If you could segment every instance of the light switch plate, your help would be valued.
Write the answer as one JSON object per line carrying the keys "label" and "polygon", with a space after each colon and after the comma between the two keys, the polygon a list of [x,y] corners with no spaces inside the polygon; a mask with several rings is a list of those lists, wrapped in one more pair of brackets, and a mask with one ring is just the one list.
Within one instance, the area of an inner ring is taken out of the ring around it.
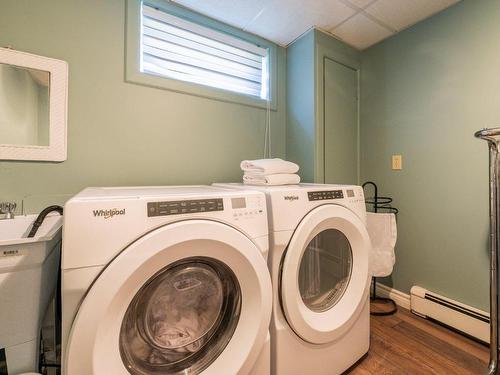
{"label": "light switch plate", "polygon": [[392,155],[392,170],[402,170],[402,155],[396,154],[398,155]]}

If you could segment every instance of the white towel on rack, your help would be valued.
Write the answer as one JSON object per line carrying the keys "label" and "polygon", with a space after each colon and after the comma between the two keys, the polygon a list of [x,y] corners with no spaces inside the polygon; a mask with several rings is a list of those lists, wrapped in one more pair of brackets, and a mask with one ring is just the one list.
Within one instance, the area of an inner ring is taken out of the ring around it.
{"label": "white towel on rack", "polygon": [[372,276],[379,277],[391,275],[395,262],[395,254],[394,250],[397,238],[397,229],[395,215],[392,213],[367,213],[367,229],[371,240],[372,246],[370,254],[370,271]]}
{"label": "white towel on rack", "polygon": [[279,173],[281,174],[259,175],[244,173],[243,180],[244,184],[253,185],[267,185],[271,186],[296,184],[300,183],[300,176],[296,174],[287,174]]}
{"label": "white towel on rack", "polygon": [[254,173],[258,174],[262,176],[273,174],[294,174],[299,171],[299,166],[292,162],[283,160],[279,158],[269,159],[247,160],[242,161],[240,165],[241,169],[246,173]]}

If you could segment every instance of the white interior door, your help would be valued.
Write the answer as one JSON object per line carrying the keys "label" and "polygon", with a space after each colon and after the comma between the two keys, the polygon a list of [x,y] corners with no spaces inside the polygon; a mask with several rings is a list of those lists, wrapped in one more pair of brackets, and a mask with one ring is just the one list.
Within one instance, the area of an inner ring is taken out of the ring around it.
{"label": "white interior door", "polygon": [[272,304],[271,285],[266,263],[259,250],[244,234],[224,224],[201,220],[188,220],[164,226],[146,235],[132,244],[110,263],[97,279],[84,299],[72,327],[66,353],[65,374],[74,375],[121,374],[142,375],[165,374],[248,374],[258,356],[267,336]]}
{"label": "white interior door", "polygon": [[310,212],[300,223],[291,240],[283,261],[280,291],[285,316],[292,329],[303,339],[311,343],[320,344],[330,342],[345,333],[356,319],[368,297],[369,285],[368,259],[370,244],[369,236],[363,223],[353,212],[341,206],[329,204],[318,207]]}

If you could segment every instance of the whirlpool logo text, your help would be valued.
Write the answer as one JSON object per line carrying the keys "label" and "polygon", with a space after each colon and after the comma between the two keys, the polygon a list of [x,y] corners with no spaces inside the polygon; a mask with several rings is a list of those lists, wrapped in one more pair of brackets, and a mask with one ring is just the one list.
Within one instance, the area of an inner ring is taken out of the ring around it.
{"label": "whirlpool logo text", "polygon": [[120,209],[112,208],[114,209],[102,210],[104,209],[97,210],[93,210],[93,213],[94,217],[101,217],[105,219],[107,219],[120,215],[125,215],[126,211],[125,209]]}

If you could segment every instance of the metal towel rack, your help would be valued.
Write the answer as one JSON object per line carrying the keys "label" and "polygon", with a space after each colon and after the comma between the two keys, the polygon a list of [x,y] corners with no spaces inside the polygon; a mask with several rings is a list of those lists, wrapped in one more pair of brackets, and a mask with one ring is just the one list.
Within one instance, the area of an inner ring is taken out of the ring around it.
{"label": "metal towel rack", "polygon": [[[365,203],[368,205],[372,205],[374,214],[380,211],[397,214],[399,212],[397,208],[392,207],[392,203],[393,199],[389,197],[378,197],[378,188],[376,184],[371,181],[366,181],[362,186],[365,190],[365,186],[369,185],[373,186],[374,194],[372,198],[365,198]],[[390,310],[381,312],[370,312],[371,315],[378,316],[383,316],[392,315],[397,312],[397,306],[394,300],[389,298],[381,297],[377,297],[376,291],[377,279],[376,277],[372,277],[372,292],[371,301],[380,301],[388,303],[392,305],[392,307]]]}
{"label": "metal towel rack", "polygon": [[498,199],[500,186],[498,182],[500,165],[499,152],[499,141],[496,137],[500,135],[500,128],[492,128],[490,129],[483,129],[475,133],[474,136],[487,141],[489,149],[489,189],[490,203],[489,207],[490,227],[490,239],[489,243],[490,247],[490,358],[488,368],[486,372],[489,375],[498,374],[498,347],[499,343],[498,332],[498,272],[497,268],[499,243],[499,217],[500,211]]}

